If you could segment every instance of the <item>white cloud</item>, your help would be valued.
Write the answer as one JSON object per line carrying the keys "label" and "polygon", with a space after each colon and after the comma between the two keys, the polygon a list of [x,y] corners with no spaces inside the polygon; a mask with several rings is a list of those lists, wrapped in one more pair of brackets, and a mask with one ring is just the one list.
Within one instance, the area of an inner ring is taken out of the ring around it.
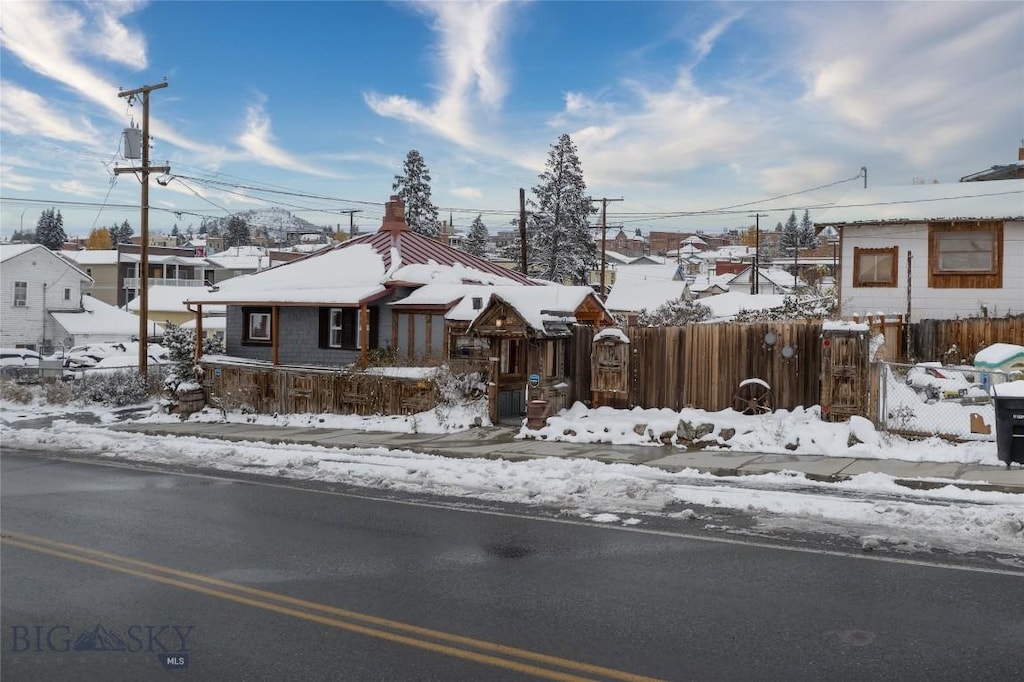
{"label": "white cloud", "polygon": [[373,92],[365,93],[364,98],[368,106],[379,115],[413,123],[465,147],[479,146],[479,134],[472,121],[483,112],[494,112],[499,108],[507,91],[503,67],[498,58],[501,53],[503,34],[509,23],[509,2],[465,2],[422,3],[415,5],[419,10],[434,16],[433,29],[438,36],[439,69],[442,82],[436,86],[441,96],[432,104],[425,104],[401,95],[384,95]]}
{"label": "white cloud", "polygon": [[66,181],[55,183],[51,186],[56,190],[62,192],[85,197],[91,197],[103,194],[106,188],[102,188],[90,187],[77,180]]}
{"label": "white cloud", "polygon": [[258,101],[248,107],[245,128],[244,132],[237,138],[236,142],[259,162],[284,169],[315,175],[327,177],[334,177],[331,173],[316,168],[275,145],[271,127],[271,121],[264,108],[265,98],[260,97]]}
{"label": "white cloud", "polygon": [[471,187],[458,187],[450,190],[450,194],[457,197],[469,199],[477,199],[482,197],[483,193],[479,188]]}
{"label": "white cloud", "polygon": [[17,135],[40,135],[53,140],[83,142],[92,147],[101,147],[97,139],[97,132],[86,118],[80,117],[74,120],[61,116],[60,110],[36,94],[9,82],[3,84],[3,96],[0,100],[0,128],[6,133]]}
{"label": "white cloud", "polygon": [[793,14],[808,42],[789,57],[804,75],[807,88],[803,103],[827,112],[854,134],[872,136],[874,144],[895,151],[914,164],[931,164],[989,134],[992,124],[1020,128],[1024,66],[1020,56],[1024,50],[1024,6],[1015,3],[836,3],[818,7],[823,11]]}

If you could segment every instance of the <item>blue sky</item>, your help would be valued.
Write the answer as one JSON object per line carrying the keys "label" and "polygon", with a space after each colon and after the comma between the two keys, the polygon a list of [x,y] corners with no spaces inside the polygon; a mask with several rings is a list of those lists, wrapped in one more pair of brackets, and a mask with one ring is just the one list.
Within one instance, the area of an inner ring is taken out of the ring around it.
{"label": "blue sky", "polygon": [[[609,223],[644,229],[719,229],[750,224],[749,212],[770,213],[761,223],[783,221],[792,208],[818,205],[861,187],[860,169],[867,166],[869,186],[909,184],[916,178],[953,182],[970,173],[1015,160],[1024,134],[1024,8],[1020,2],[755,2],[124,2],[56,3],[7,1],[0,12],[1,233],[34,226],[43,208],[60,207],[69,235],[126,219],[139,231],[139,183],[130,175],[114,176],[122,127],[141,120],[141,105],[130,108],[117,91],[168,80],[169,86],[151,94],[152,163],[169,163],[176,178],[164,186],[151,183],[151,228],[159,232],[248,208],[281,206],[319,225],[348,224],[347,209],[358,209],[356,225],[375,230],[408,150],[419,149],[432,173],[433,201],[461,227],[481,213],[491,230],[505,229],[518,210],[518,190],[535,186],[551,145],[565,132],[575,140],[591,196],[625,199],[609,205]],[[742,204],[734,213],[687,215]],[[842,180],[848,181],[815,192],[800,192]]]}

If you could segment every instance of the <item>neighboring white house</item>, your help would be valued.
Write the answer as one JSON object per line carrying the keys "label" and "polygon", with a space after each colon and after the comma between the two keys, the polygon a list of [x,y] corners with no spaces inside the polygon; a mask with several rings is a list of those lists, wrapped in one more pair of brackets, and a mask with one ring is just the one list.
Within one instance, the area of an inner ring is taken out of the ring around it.
{"label": "neighboring white house", "polygon": [[841,234],[840,303],[843,316],[867,313],[905,313],[911,323],[925,319],[949,319],[982,315],[997,316],[1024,312],[1024,179],[964,183],[916,185],[862,190],[842,198],[835,207],[822,212],[815,223],[835,226]]}
{"label": "neighboring white house", "polygon": [[81,310],[82,293],[92,287],[93,279],[84,272],[42,245],[1,245],[0,248],[0,347],[25,347],[46,352],[55,345],[64,344],[63,332],[50,315],[54,312],[68,312]]}
{"label": "neighboring white house", "polygon": [[[806,281],[778,268],[758,268],[758,274],[757,294],[766,295],[781,295],[793,293],[796,288],[806,286]],[[727,280],[727,286],[730,292],[750,293],[753,267],[748,267]],[[721,276],[717,280],[721,284]]]}

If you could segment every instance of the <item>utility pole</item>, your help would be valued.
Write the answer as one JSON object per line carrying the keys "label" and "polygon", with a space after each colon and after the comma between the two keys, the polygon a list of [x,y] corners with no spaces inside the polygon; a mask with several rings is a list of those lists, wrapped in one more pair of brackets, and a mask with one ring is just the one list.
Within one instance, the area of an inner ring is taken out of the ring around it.
{"label": "utility pole", "polygon": [[768,214],[754,213],[756,214],[748,214],[748,217],[755,217],[755,252],[753,262],[753,267],[751,283],[751,289],[750,293],[753,295],[759,294],[759,252],[760,248],[759,233],[759,217],[768,217]]}
{"label": "utility pole", "polygon": [[128,173],[141,173],[141,206],[139,284],[140,307],[139,312],[139,374],[145,377],[148,373],[148,279],[149,253],[148,249],[149,177],[150,173],[170,173],[169,166],[153,167],[149,165],[149,93],[153,90],[164,88],[169,85],[166,80],[161,83],[143,86],[132,90],[119,92],[119,97],[127,97],[130,105],[137,97],[141,98],[143,109],[141,167],[119,167],[114,169],[115,174]]}
{"label": "utility pole", "polygon": [[524,275],[528,275],[527,262],[527,240],[526,217],[526,210],[525,189],[520,187],[519,194],[520,209],[519,226],[521,249],[521,270]]}
{"label": "utility pole", "polygon": [[349,238],[355,236],[354,219],[354,213],[358,212],[362,212],[362,209],[349,209],[345,210],[340,210],[339,213],[343,214],[347,213],[350,217],[350,221]]}
{"label": "utility pole", "polygon": [[602,198],[601,239],[601,260],[600,281],[599,294],[602,301],[607,300],[606,285],[606,251],[607,203],[610,201],[623,201],[623,198],[612,199],[606,198]]}
{"label": "utility pole", "polygon": [[861,170],[863,177],[863,188],[867,190],[868,174],[868,170],[865,165]]}

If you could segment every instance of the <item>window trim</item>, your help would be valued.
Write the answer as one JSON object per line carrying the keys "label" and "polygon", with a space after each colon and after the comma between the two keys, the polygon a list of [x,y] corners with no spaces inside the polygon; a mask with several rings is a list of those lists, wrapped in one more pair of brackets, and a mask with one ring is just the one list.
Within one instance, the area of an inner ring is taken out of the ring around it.
{"label": "window trim", "polygon": [[[1002,288],[1004,263],[1003,244],[1004,226],[1003,221],[995,220],[985,221],[946,221],[929,223],[928,246],[928,284],[930,288]],[[949,270],[940,268],[940,243],[943,235],[955,233],[987,233],[991,238],[991,267],[987,270]]]}
{"label": "window trim", "polygon": [[[14,284],[12,305],[15,307],[27,307],[27,301],[28,281],[15,281]],[[19,289],[20,291],[20,297],[19,294]]]}
{"label": "window trim", "polygon": [[[854,247],[853,256],[852,286],[856,288],[894,288],[898,286],[899,246],[881,247],[872,248]],[[879,256],[881,255],[889,255],[892,261],[888,279],[884,280],[863,282],[860,278],[863,256]]]}
{"label": "window trim", "polygon": [[[271,345],[273,341],[273,336],[272,309],[264,307],[245,307],[242,309],[243,315],[243,337],[242,341],[243,345],[257,345],[262,346]],[[253,334],[254,328],[254,321],[261,317],[265,320],[266,336],[261,335],[257,336]]]}

